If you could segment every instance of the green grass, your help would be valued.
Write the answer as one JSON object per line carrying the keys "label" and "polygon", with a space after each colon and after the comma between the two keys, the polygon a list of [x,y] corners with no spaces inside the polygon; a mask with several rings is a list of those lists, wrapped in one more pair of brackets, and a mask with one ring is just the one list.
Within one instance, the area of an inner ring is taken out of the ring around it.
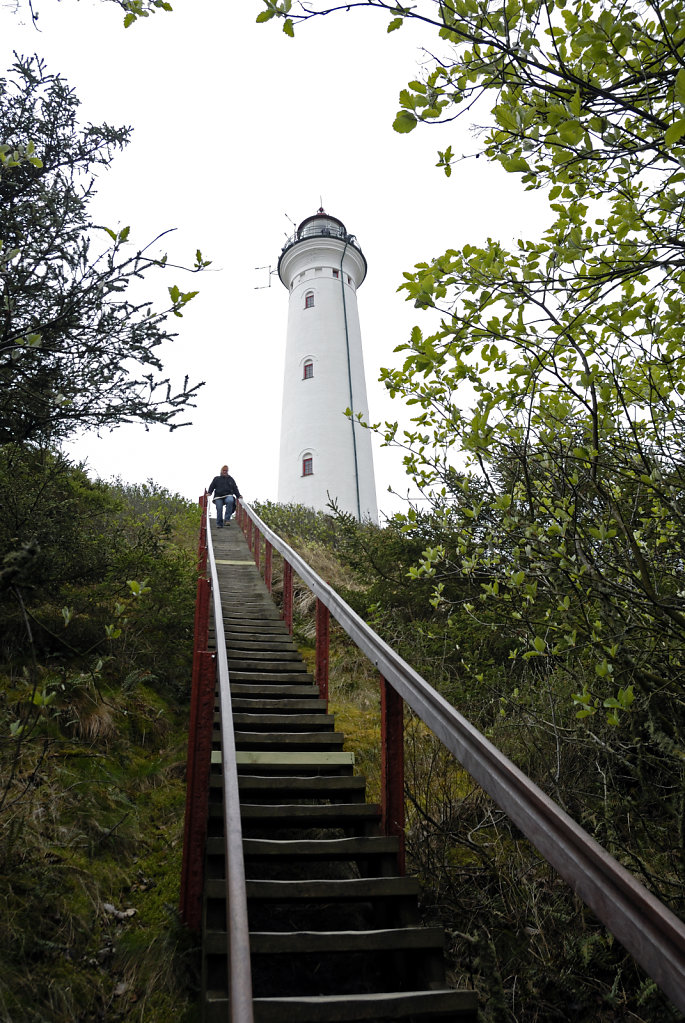
{"label": "green grass", "polygon": [[[81,719],[74,704],[65,716],[63,706],[44,718],[21,751],[21,764],[0,812],[0,1018],[5,1023],[68,1023],[95,1020],[192,1023],[200,1018],[197,1008],[197,947],[178,920],[185,787],[185,713],[148,687],[140,686],[125,692],[112,688],[99,690],[107,715],[93,713],[94,703],[81,703]],[[2,748],[4,768],[16,751],[6,739]],[[7,716],[1,730],[7,735]]]}

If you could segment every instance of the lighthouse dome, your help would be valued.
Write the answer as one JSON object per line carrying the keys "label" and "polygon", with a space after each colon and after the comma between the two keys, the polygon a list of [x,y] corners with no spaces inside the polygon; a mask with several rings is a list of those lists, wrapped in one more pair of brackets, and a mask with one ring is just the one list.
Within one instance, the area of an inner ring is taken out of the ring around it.
{"label": "lighthouse dome", "polygon": [[322,208],[316,214],[305,219],[299,226],[297,230],[297,240],[310,237],[321,236],[327,236],[345,239],[347,236],[345,225],[339,220],[325,213]]}
{"label": "lighthouse dome", "polygon": [[315,214],[304,219],[283,246],[278,264],[278,274],[285,287],[291,288],[294,277],[302,271],[305,265],[309,265],[312,261],[326,264],[333,258],[338,266],[341,253],[347,253],[345,269],[354,279],[356,288],[360,286],[366,275],[366,261],[356,237],[348,233],[344,223],[320,208]]}

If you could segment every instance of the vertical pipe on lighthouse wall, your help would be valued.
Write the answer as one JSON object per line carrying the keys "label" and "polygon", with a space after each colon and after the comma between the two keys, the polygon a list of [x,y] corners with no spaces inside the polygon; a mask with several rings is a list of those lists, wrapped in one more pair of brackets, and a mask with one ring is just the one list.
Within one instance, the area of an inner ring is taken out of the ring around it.
{"label": "vertical pipe on lighthouse wall", "polygon": [[343,269],[344,257],[349,243],[346,239],[340,263],[341,285],[341,292],[343,307],[349,387],[349,408],[351,415],[351,432],[353,447],[353,452],[356,492],[357,510],[357,520],[362,521],[360,495],[359,470],[355,427],[356,421],[355,397],[352,379],[347,312],[344,285],[344,274]]}

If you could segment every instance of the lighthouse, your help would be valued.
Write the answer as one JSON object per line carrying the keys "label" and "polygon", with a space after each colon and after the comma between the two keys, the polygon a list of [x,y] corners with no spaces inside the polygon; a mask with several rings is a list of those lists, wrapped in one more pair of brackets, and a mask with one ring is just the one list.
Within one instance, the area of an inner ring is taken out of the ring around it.
{"label": "lighthouse", "polygon": [[378,521],[370,431],[359,422],[369,422],[357,297],[357,291],[366,277],[367,262],[356,239],[339,220],[321,210],[304,220],[283,248],[278,265],[279,278],[289,293],[289,304],[283,394],[278,491],[278,502],[300,504],[324,511],[333,499],[341,510],[355,516],[360,521]]}

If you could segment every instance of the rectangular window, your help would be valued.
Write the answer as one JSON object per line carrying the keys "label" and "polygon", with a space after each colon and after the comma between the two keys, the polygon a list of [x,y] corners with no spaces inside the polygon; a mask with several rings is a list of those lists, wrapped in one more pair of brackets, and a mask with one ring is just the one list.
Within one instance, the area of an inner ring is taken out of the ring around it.
{"label": "rectangular window", "polygon": [[302,469],[302,475],[304,476],[313,475],[313,460],[311,456],[303,458]]}
{"label": "rectangular window", "polygon": [[310,308],[314,306],[314,294],[307,294],[305,297],[305,308]]}
{"label": "rectangular window", "polygon": [[313,378],[313,363],[310,361],[304,364],[304,368],[303,379],[309,379]]}
{"label": "rectangular window", "polygon": [[335,269],[332,270],[333,275],[335,278],[339,278],[339,270]]}

